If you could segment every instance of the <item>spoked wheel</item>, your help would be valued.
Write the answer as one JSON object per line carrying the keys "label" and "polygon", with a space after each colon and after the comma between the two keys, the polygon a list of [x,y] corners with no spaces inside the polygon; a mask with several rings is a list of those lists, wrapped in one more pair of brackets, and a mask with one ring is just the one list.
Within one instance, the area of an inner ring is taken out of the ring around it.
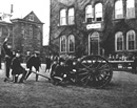
{"label": "spoked wheel", "polygon": [[82,85],[83,86],[89,86],[97,88],[101,88],[105,86],[111,81],[113,73],[112,69],[108,61],[104,58],[100,56],[87,56],[82,59],[81,60],[77,65],[77,80],[78,84]]}

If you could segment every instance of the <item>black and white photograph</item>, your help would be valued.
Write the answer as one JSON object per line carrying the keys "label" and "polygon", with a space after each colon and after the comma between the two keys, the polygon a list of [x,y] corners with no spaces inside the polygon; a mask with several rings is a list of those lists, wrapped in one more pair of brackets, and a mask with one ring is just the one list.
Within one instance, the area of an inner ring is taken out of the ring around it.
{"label": "black and white photograph", "polygon": [[1,0],[0,7],[0,108],[137,108],[137,0]]}

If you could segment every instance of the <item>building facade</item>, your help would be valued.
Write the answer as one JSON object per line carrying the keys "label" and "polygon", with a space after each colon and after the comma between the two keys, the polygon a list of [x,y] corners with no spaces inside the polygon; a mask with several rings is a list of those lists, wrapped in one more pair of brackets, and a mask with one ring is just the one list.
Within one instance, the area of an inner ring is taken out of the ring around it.
{"label": "building facade", "polygon": [[38,52],[42,53],[42,48],[43,32],[43,24],[38,18],[33,11],[28,14],[28,15],[21,19],[17,18],[18,19],[13,19],[9,20],[12,22],[6,22],[2,20],[0,22],[0,38],[1,44],[3,43],[4,39],[8,36],[8,32],[10,33],[10,37],[9,41],[8,41],[11,46],[12,46],[12,50],[20,50],[20,52],[21,52],[24,59],[25,61],[25,56],[26,58],[27,54],[31,54],[35,52],[36,51],[40,51]]}
{"label": "building facade", "polygon": [[88,55],[92,55],[113,56],[117,56],[117,55],[121,57],[126,56],[124,57],[129,58],[132,56],[137,54],[137,4],[137,0],[51,0],[51,12],[50,19],[51,17],[50,24],[50,46],[53,47],[54,51],[64,55],[65,54],[72,54],[77,56]]}
{"label": "building facade", "polygon": [[42,52],[42,48],[43,32],[43,24],[38,18],[33,11],[30,13],[22,19],[13,19],[11,20],[14,26],[13,28],[14,42],[15,43],[13,47],[15,48],[13,49],[19,50],[25,55],[29,53],[29,52],[32,53],[35,51],[37,51]]}

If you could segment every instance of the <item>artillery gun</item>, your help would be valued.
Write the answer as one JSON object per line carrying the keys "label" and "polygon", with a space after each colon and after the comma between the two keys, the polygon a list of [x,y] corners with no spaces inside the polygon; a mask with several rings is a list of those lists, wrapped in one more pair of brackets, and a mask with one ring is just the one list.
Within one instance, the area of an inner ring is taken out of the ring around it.
{"label": "artillery gun", "polygon": [[[60,73],[60,75],[55,75],[56,71],[56,68],[55,70],[51,72],[51,79],[54,81],[52,82],[56,82],[60,84],[70,81],[68,82],[74,82],[72,83],[77,85],[84,86],[88,86],[96,88],[102,88],[106,86],[106,85],[110,83],[111,79],[112,79],[113,73],[111,66],[111,64],[104,58],[100,56],[95,56],[89,55],[91,56],[86,56],[82,58],[81,59],[81,60],[76,62],[75,66],[70,66],[72,67],[68,69],[69,66],[65,64],[64,69],[66,69],[66,70],[65,74],[64,72]],[[58,66],[55,67],[58,68]]]}

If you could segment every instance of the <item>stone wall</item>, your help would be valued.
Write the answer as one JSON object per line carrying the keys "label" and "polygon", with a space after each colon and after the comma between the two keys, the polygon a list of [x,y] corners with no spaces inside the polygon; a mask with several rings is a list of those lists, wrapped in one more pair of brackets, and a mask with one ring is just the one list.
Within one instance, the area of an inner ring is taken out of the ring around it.
{"label": "stone wall", "polygon": [[30,51],[31,54],[35,53],[33,52],[35,51],[39,51],[41,54],[42,52],[42,25],[40,25],[41,28],[39,28],[36,24],[32,24],[24,22],[17,21],[19,22],[15,23],[14,24],[14,49],[16,50],[20,50],[22,53],[24,57],[25,57],[25,56],[28,51]]}
{"label": "stone wall", "polygon": [[[102,48],[105,49],[106,56],[107,55],[111,53],[115,53],[115,33],[119,31],[121,31],[125,34],[123,35],[126,36],[126,32],[131,29],[135,31],[137,35],[137,20],[136,18],[130,19],[126,19],[126,18],[118,20],[115,20],[114,16],[114,12],[115,0],[73,0],[51,0],[51,13],[50,18],[51,16],[50,25],[51,25],[50,30],[50,42],[51,48],[53,45],[53,49],[55,45],[56,46],[54,50],[59,53],[59,40],[60,36],[64,35],[69,36],[67,35],[72,34],[75,36],[76,42],[76,50],[75,52],[76,56],[80,52],[87,55],[88,53],[88,35],[91,34],[96,31],[100,33],[100,39],[101,37],[100,43]],[[90,3],[94,7],[95,4],[99,2],[101,2],[103,5],[103,22],[101,22],[102,27],[100,28],[102,29],[93,29],[87,30],[86,27],[87,23],[85,23],[85,7]],[[59,26],[59,15],[60,9],[64,8],[68,9],[70,7],[74,7],[75,9],[75,24],[73,25]],[[136,14],[137,12],[137,1],[135,1],[136,10]],[[125,7],[125,0],[124,2],[124,9]],[[124,14],[126,11],[127,10],[124,10]],[[137,14],[136,15],[137,18]]]}

